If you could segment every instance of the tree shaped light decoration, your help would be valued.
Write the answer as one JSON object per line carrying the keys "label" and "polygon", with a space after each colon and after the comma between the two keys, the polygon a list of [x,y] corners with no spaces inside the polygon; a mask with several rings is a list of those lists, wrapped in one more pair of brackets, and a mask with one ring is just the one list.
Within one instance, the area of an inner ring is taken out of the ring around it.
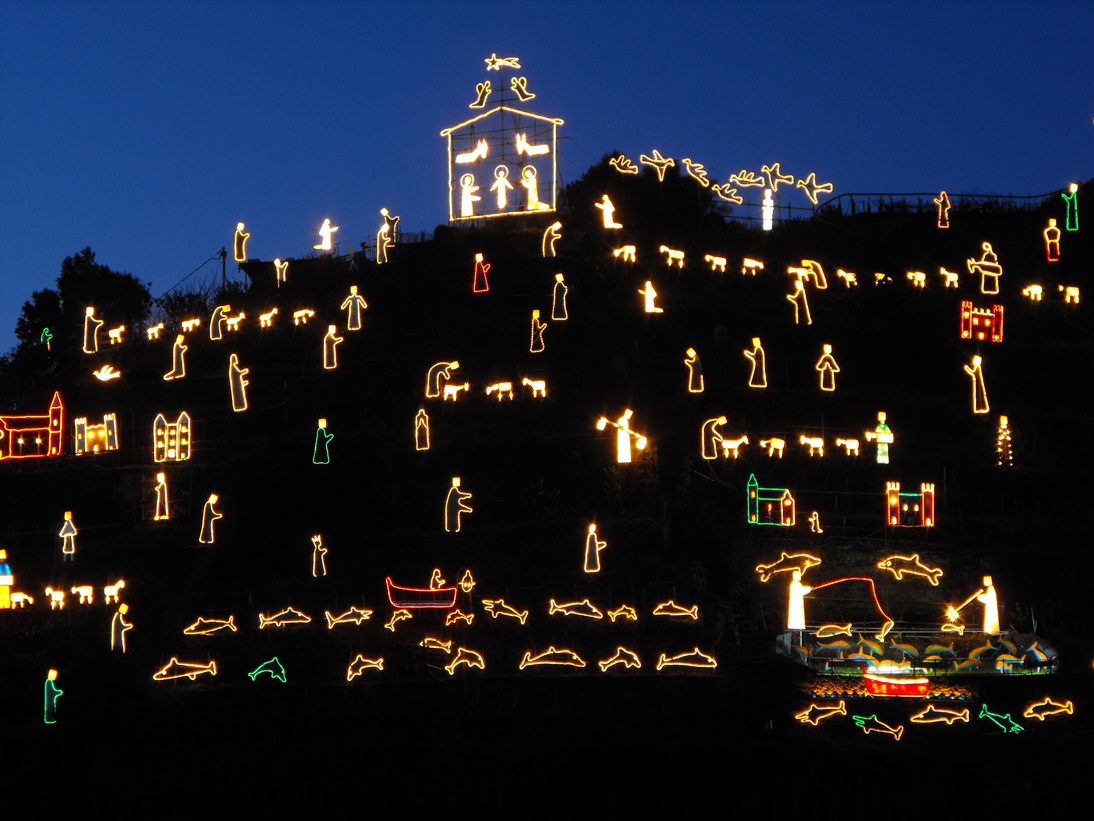
{"label": "tree shaped light decoration", "polygon": [[999,294],[999,279],[1003,272],[1001,265],[991,243],[984,241],[982,245],[982,254],[979,260],[971,258],[966,259],[967,269],[970,274],[979,274],[981,278],[980,291],[984,294]]}
{"label": "tree shaped light decoration", "polygon": [[939,229],[948,229],[950,224],[949,217],[949,213],[951,206],[949,195],[945,190],[942,190],[937,198],[932,201],[937,207],[937,220],[936,224]]}
{"label": "tree shaped light decoration", "polygon": [[335,436],[327,431],[327,420],[324,418],[319,418],[317,426],[313,450],[312,463],[318,465],[324,465],[329,464],[330,460],[329,444]]}
{"label": "tree shaped light decoration", "polygon": [[490,288],[487,275],[492,267],[490,263],[484,262],[483,254],[480,252],[475,254],[473,272],[473,280],[472,289],[473,293],[483,293],[488,292]]}
{"label": "tree shaped light decoration", "polygon": [[397,242],[398,223],[402,217],[396,216],[391,216],[389,211],[386,207],[382,207],[380,213],[384,220],[383,224],[379,229],[377,235],[376,260],[377,264],[383,264],[388,262],[388,252]]}
{"label": "tree shaped light decoration", "polygon": [[749,387],[763,389],[768,387],[766,368],[766,355],[759,337],[752,337],[752,350],[744,350],[743,354],[751,362],[751,371],[749,381]]}
{"label": "tree shaped light decoration", "polygon": [[605,417],[600,417],[596,425],[597,430],[604,431],[610,425],[616,429],[617,457],[617,463],[623,464],[632,462],[631,447],[632,438],[637,450],[643,450],[647,443],[647,438],[631,429],[629,423],[633,413],[632,409],[627,408],[619,419],[613,422]]}
{"label": "tree shaped light decoration", "polygon": [[204,544],[213,544],[215,541],[215,522],[224,516],[215,509],[219,498],[217,494],[213,493],[208,498],[203,508],[202,517],[201,530],[199,536],[199,543]]}
{"label": "tree shaped light decoration", "polygon": [[323,341],[323,367],[327,370],[332,370],[337,368],[337,346],[345,339],[337,335],[337,325],[328,325],[328,329]]}
{"label": "tree shaped light decoration", "polygon": [[95,308],[89,305],[85,310],[84,328],[83,337],[83,352],[86,354],[93,354],[98,352],[98,340],[97,335],[100,329],[106,322],[100,319],[95,316]]}
{"label": "tree shaped light decoration", "polygon": [[340,310],[347,311],[347,331],[354,331],[360,330],[362,326],[362,317],[361,312],[368,307],[367,303],[363,297],[359,294],[357,285],[351,285],[349,294],[340,305]]}
{"label": "tree shaped light decoration", "polygon": [[229,383],[233,412],[242,412],[248,410],[248,403],[246,389],[250,382],[245,378],[249,374],[250,368],[241,368],[237,353],[231,353],[229,360]]}
{"label": "tree shaped light decoration", "polygon": [[822,349],[822,355],[815,365],[815,369],[819,374],[820,387],[822,391],[831,392],[835,391],[836,383],[836,379],[835,375],[841,371],[832,353],[832,345],[825,343]]}
{"label": "tree shaped light decoration", "polygon": [[596,573],[601,570],[600,553],[607,545],[606,541],[599,540],[597,533],[597,527],[595,523],[590,523],[588,529],[585,544],[583,569],[585,573]]}
{"label": "tree shaped light decoration", "polygon": [[155,497],[155,504],[154,521],[163,521],[169,519],[170,512],[168,494],[168,487],[165,472],[160,472],[156,474],[156,483],[154,487]]}
{"label": "tree shaped light decoration", "polygon": [[1068,193],[1061,193],[1061,197],[1064,201],[1066,206],[1066,213],[1065,226],[1067,231],[1078,231],[1079,227],[1078,218],[1078,204],[1077,197],[1078,185],[1075,183],[1071,183],[1068,188]]}
{"label": "tree shaped light decoration", "polygon": [[76,538],[78,531],[73,522],[73,516],[72,511],[64,511],[64,520],[58,535],[61,540],[63,561],[68,562],[73,561],[76,549]]}
{"label": "tree shaped light decoration", "polygon": [[532,310],[529,351],[533,353],[542,353],[545,349],[544,334],[548,323],[540,320],[540,313],[539,309]]}
{"label": "tree shaped light decoration", "polygon": [[423,407],[420,407],[414,419],[414,431],[415,447],[417,451],[428,451],[430,448],[430,441],[429,418]]}
{"label": "tree shaped light decoration", "polygon": [[894,443],[894,436],[888,425],[886,412],[880,411],[877,416],[878,424],[874,430],[868,430],[864,432],[864,437],[867,442],[877,442],[877,455],[876,460],[878,464],[889,464],[889,446]]}
{"label": "tree shaped light decoration", "polygon": [[705,386],[704,377],[701,362],[697,353],[694,348],[689,347],[686,352],[684,363],[688,372],[688,393],[703,393]]}
{"label": "tree shaped light decoration", "polygon": [[247,241],[250,237],[249,233],[245,232],[245,224],[238,221],[234,235],[234,261],[239,262],[244,262],[247,260],[246,246]]}
{"label": "tree shaped light decoration", "polygon": [[567,285],[565,284],[563,274],[560,272],[555,274],[555,282],[552,292],[552,302],[551,319],[555,321],[564,321],[568,319],[567,295],[569,290]]}
{"label": "tree shaped light decoration", "polygon": [[325,218],[318,232],[320,236],[320,243],[313,246],[313,249],[328,252],[332,251],[332,237],[334,233],[339,230],[339,226],[332,226],[329,218]]}
{"label": "tree shaped light decoration", "polygon": [[644,312],[650,314],[663,313],[663,308],[657,306],[656,301],[658,294],[651,281],[647,280],[643,289],[639,289],[636,291],[644,297]]}
{"label": "tree shaped light decoration", "polygon": [[602,212],[603,227],[607,230],[621,229],[623,227],[621,223],[616,222],[614,218],[615,207],[608,195],[603,194],[600,202],[594,203],[595,207]]}
{"label": "tree shaped light decoration", "polygon": [[1000,417],[996,438],[996,452],[997,466],[1005,469],[1013,467],[1013,451],[1012,436],[1008,418],[1004,415]]}
{"label": "tree shaped light decoration", "polygon": [[1061,232],[1057,225],[1057,220],[1054,218],[1049,218],[1047,227],[1043,231],[1043,235],[1045,244],[1046,258],[1048,262],[1058,262],[1060,258],[1060,240]]}
{"label": "tree shaped light decoration", "polygon": [[472,494],[461,489],[461,477],[452,477],[451,484],[446,496],[444,512],[444,528],[446,532],[453,533],[461,531],[461,514],[473,512],[473,508],[468,502],[472,498]]}
{"label": "tree shaped light decoration", "polygon": [[963,366],[963,370],[968,374],[971,380],[972,396],[972,410],[974,414],[987,414],[990,409],[983,377],[982,360],[981,355],[974,355],[970,365]]}
{"label": "tree shaped light decoration", "polygon": [[119,649],[124,654],[126,651],[126,633],[133,629],[134,625],[126,621],[124,617],[129,608],[128,604],[122,603],[112,618],[111,627],[111,651]]}

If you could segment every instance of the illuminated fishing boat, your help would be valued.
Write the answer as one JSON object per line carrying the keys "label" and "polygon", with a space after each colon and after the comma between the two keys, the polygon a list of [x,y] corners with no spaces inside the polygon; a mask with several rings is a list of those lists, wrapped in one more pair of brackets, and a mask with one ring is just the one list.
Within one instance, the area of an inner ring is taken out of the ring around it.
{"label": "illuminated fishing boat", "polygon": [[929,688],[929,679],[922,677],[892,676],[882,676],[865,672],[864,677],[867,692],[872,696],[895,697],[927,697]]}
{"label": "illuminated fishing boat", "polygon": [[393,607],[410,609],[417,608],[450,608],[454,606],[456,599],[458,586],[449,586],[427,587],[421,588],[400,586],[395,584],[389,576],[385,578],[388,600]]}

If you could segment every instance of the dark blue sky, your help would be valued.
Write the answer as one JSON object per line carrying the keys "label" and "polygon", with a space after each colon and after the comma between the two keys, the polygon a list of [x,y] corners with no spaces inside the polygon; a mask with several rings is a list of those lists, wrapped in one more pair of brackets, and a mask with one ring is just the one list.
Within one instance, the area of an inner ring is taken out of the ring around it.
{"label": "dark blue sky", "polygon": [[687,2],[675,5],[638,2],[404,2],[8,2],[0,4],[0,351],[10,348],[19,308],[33,290],[54,286],[62,259],[90,244],[103,264],[138,275],[159,296],[231,241],[236,222],[247,222],[252,258],[299,257],[310,251],[323,218],[330,217],[346,242],[374,238],[382,205],[402,216],[402,231],[428,231],[447,219],[445,143],[438,132],[467,118],[488,55],[517,56],[536,98],[527,107],[565,120],[558,157],[562,182],[572,181],[613,148],[634,158],[653,149],[704,163],[713,181],[778,161],[785,172],[832,182],[836,192],[1044,193],[1094,176],[1094,2],[837,2]]}

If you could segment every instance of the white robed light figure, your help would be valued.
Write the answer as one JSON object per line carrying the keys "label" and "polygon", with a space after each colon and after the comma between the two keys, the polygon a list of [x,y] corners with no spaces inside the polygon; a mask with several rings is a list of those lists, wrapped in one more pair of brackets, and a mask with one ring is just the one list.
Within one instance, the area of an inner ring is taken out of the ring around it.
{"label": "white robed light figure", "polygon": [[792,574],[792,578],[789,588],[789,601],[787,623],[787,630],[805,630],[804,597],[813,589],[801,583],[801,570],[795,569]]}

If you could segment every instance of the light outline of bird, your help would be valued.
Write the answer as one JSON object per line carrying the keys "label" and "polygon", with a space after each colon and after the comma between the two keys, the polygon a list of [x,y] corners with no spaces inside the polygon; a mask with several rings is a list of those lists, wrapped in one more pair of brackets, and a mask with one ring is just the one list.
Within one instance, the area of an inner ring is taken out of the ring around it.
{"label": "light outline of bird", "polygon": [[328,626],[328,630],[332,630],[335,625],[352,623],[358,626],[365,620],[369,620],[373,614],[373,610],[366,608],[359,608],[355,606],[351,606],[348,610],[337,616],[332,615],[329,610],[325,611],[325,618]]}
{"label": "light outline of bird", "polygon": [[105,364],[97,370],[92,371],[92,373],[99,381],[106,382],[112,380],[121,378],[121,371],[115,370],[111,364]]}
{"label": "light outline of bird", "polygon": [[667,168],[671,167],[675,167],[675,159],[664,157],[659,150],[655,148],[652,156],[644,154],[640,154],[640,161],[644,164],[654,167],[657,173],[660,182],[663,182]]}
{"label": "light outline of bird", "polygon": [[693,605],[691,608],[686,608],[670,599],[655,606],[652,611],[652,615],[673,618],[690,618],[697,622],[699,618],[698,604]]}
{"label": "light outline of bird", "polygon": [[247,673],[248,677],[254,682],[258,675],[265,673],[270,675],[273,679],[286,683],[287,677],[284,667],[276,655],[268,660],[263,662],[253,670]]}
{"label": "light outline of bird", "polygon": [[816,638],[828,638],[840,635],[846,635],[850,637],[852,635],[851,628],[853,623],[847,623],[843,625],[835,624],[826,624],[818,627],[815,634]]}
{"label": "light outline of bird", "polygon": [[847,716],[845,700],[841,699],[838,704],[826,707],[822,707],[812,702],[804,711],[794,714],[794,718],[803,724],[808,723],[815,727],[822,721],[829,719],[837,715],[842,715]]}
{"label": "light outline of bird", "polygon": [[930,704],[916,715],[910,716],[910,721],[917,724],[944,723],[950,726],[956,721],[969,722],[970,710],[966,708],[959,710],[953,710],[938,707],[934,704]]}
{"label": "light outline of bird", "polygon": [[347,666],[347,682],[361,675],[367,669],[373,669],[384,670],[384,658],[382,657],[375,659],[366,658],[359,652],[352,662]]}
{"label": "light outline of bird", "polygon": [[637,621],[638,617],[635,608],[627,604],[623,604],[614,610],[606,611],[611,622],[613,623],[620,618],[631,621]]}
{"label": "light outline of bird", "polygon": [[384,627],[394,633],[396,628],[395,625],[399,622],[405,620],[409,620],[413,618],[413,614],[408,610],[404,608],[396,608],[393,612],[391,618],[385,623]]}
{"label": "light outline of bird", "polygon": [[[895,728],[879,720],[877,714],[868,716],[862,716],[854,715],[852,717],[857,727],[862,728],[865,734],[869,734],[873,732],[892,735],[896,741],[899,741],[903,732],[903,726],[899,726]],[[868,722],[874,722],[868,726]]]}
{"label": "light outline of bird", "polygon": [[598,620],[602,619],[604,614],[599,609],[594,606],[588,598],[581,601],[569,602],[558,604],[553,597],[549,601],[549,607],[548,614],[553,615],[559,613],[565,616],[573,616]]}
{"label": "light outline of bird", "polygon": [[737,188],[731,187],[731,183],[728,182],[723,185],[714,184],[710,189],[720,198],[725,201],[735,204],[743,204],[744,200],[738,193]]}
{"label": "light outline of bird", "polygon": [[263,629],[269,625],[276,627],[283,627],[289,624],[306,624],[312,621],[311,617],[289,606],[278,613],[270,617],[266,617],[261,613],[259,613],[259,629]]}
{"label": "light outline of bird", "polygon": [[485,610],[495,619],[500,616],[504,616],[517,619],[521,625],[525,624],[529,614],[528,610],[520,611],[510,605],[502,598],[496,599],[483,599],[481,602]]}
{"label": "light outline of bird", "polygon": [[709,187],[710,181],[706,170],[704,164],[700,163],[694,163],[690,158],[684,157],[682,161],[685,167],[687,174],[697,181],[704,188]]}
{"label": "light outline of bird", "polygon": [[217,674],[215,660],[211,660],[206,664],[185,662],[181,662],[175,657],[171,657],[170,661],[153,675],[153,679],[157,681],[171,680],[185,677],[193,681],[201,674],[209,674],[214,676]]}
{"label": "light outline of bird", "polygon": [[519,60],[521,58],[515,56],[499,58],[494,51],[489,58],[484,58],[487,71],[494,70],[499,71],[504,68],[522,69]]}
{"label": "light outline of bird", "polygon": [[636,175],[639,172],[637,166],[628,158],[623,153],[616,157],[612,157],[609,161],[609,165],[622,174]]}
{"label": "light outline of bird", "polygon": [[804,190],[805,194],[815,206],[818,203],[817,193],[831,193],[835,190],[832,182],[820,183],[816,183],[816,176],[815,172],[810,172],[806,178],[797,180],[796,187]]}
{"label": "light outline of bird", "polygon": [[464,665],[470,668],[475,667],[481,670],[485,670],[485,662],[482,653],[462,647],[458,647],[455,658],[447,665],[443,668],[451,675],[454,675],[455,669],[461,665]]}
{"label": "light outline of bird", "polygon": [[795,184],[795,179],[793,175],[786,175],[781,172],[781,162],[776,162],[770,166],[766,164],[761,167],[761,172],[767,175],[769,186],[773,193],[777,192],[779,183],[786,183],[791,186]]}
{"label": "light outline of bird", "polygon": [[[1071,700],[1061,703],[1054,702],[1050,697],[1046,696],[1044,700],[1034,704],[1030,704],[1023,713],[1023,717],[1039,720],[1043,722],[1047,716],[1057,715],[1066,713],[1071,716],[1074,712],[1074,706]],[[1037,710],[1042,707],[1047,708],[1043,710]]]}
{"label": "light outline of bird", "polygon": [[715,658],[703,653],[696,646],[692,651],[684,652],[671,657],[663,652],[660,654],[656,668],[659,671],[666,667],[673,667],[677,666],[714,669],[718,666]]}
{"label": "light outline of bird", "polygon": [[234,615],[230,615],[227,619],[207,619],[198,616],[197,620],[183,629],[183,634],[187,635],[208,636],[228,628],[231,632],[237,632],[237,628],[234,623]]}
{"label": "light outline of bird", "polygon": [[635,652],[623,646],[618,646],[614,655],[607,659],[597,662],[601,672],[605,672],[610,668],[619,664],[623,664],[625,668],[641,668],[641,660]]}
{"label": "light outline of bird", "polygon": [[587,664],[577,653],[569,649],[556,649],[552,644],[548,649],[534,656],[529,651],[525,652],[518,668],[522,670],[530,666],[548,665],[559,666],[571,666],[583,669]]}
{"label": "light outline of bird", "polygon": [[764,187],[765,183],[762,177],[746,169],[743,168],[739,171],[729,176],[729,183],[743,187]]}

